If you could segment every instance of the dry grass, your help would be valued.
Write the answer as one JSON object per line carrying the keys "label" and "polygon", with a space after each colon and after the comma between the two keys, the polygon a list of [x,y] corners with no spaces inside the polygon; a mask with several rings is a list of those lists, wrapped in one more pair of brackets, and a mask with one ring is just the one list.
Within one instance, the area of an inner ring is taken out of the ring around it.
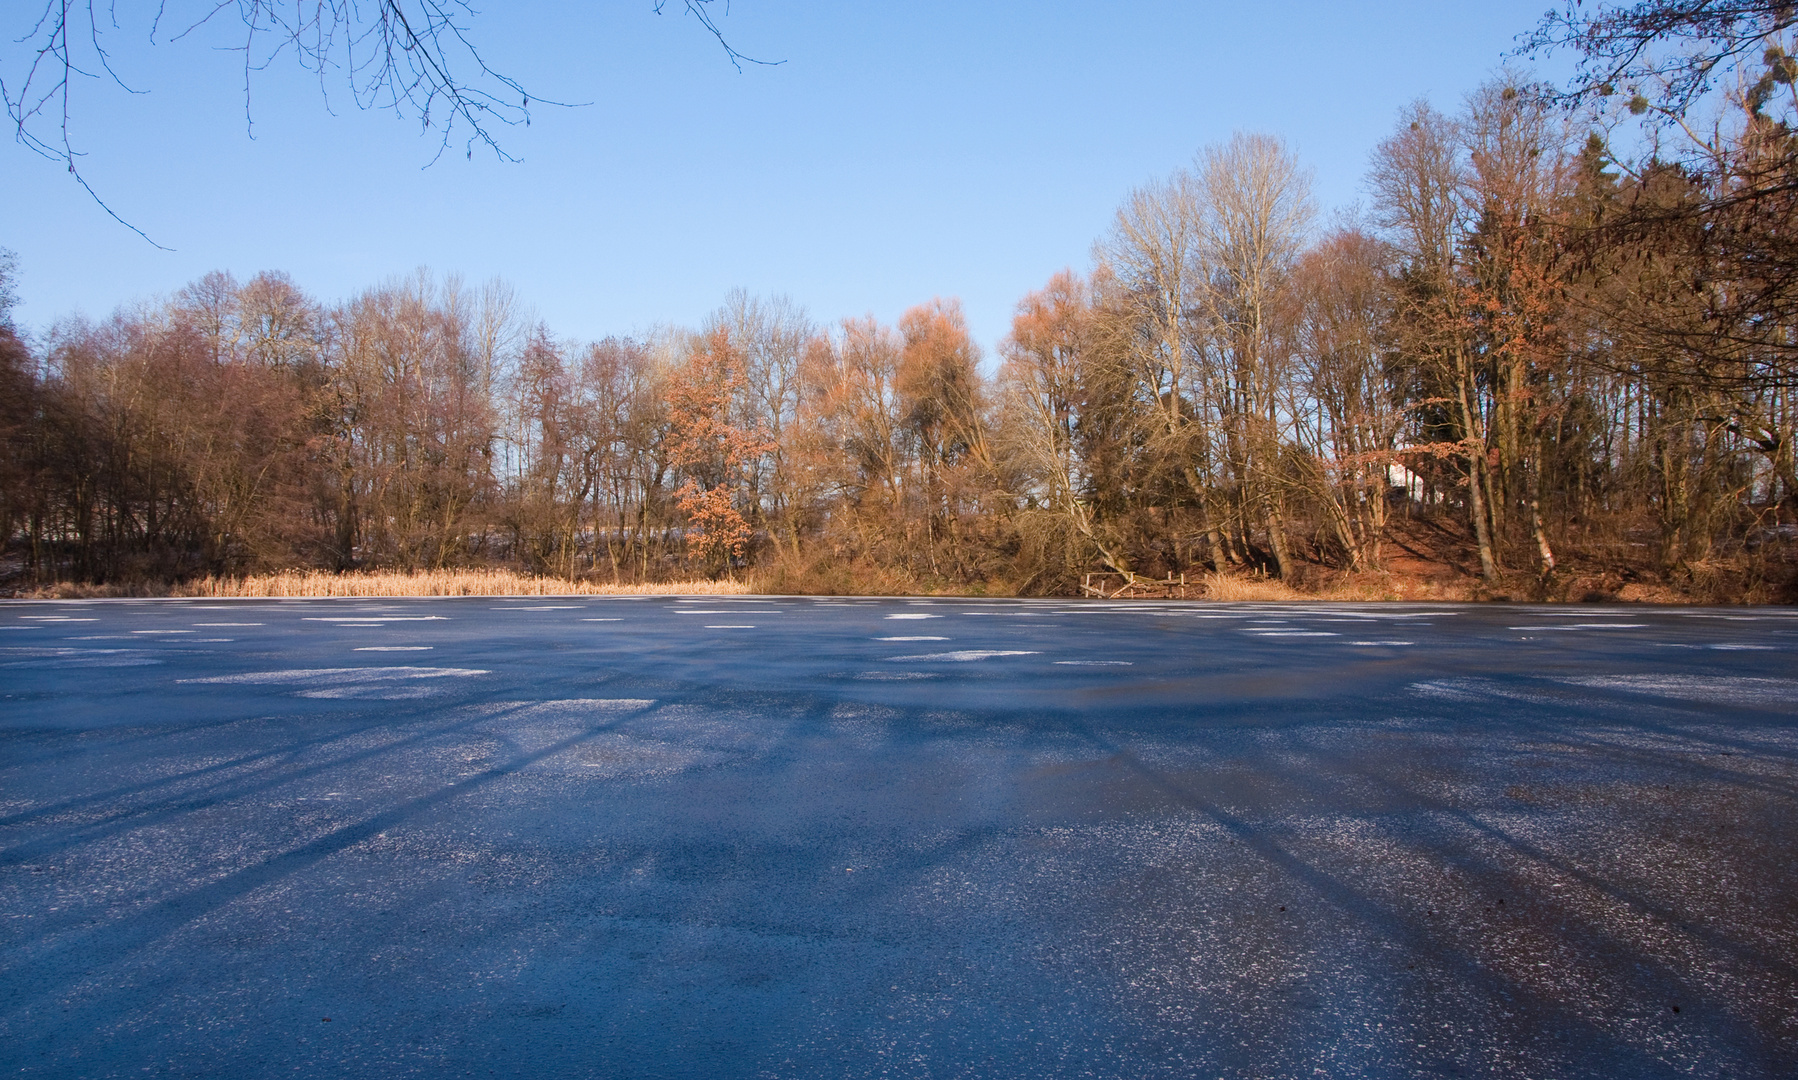
{"label": "dry grass", "polygon": [[522,575],[508,570],[436,570],[411,573],[356,573],[286,572],[242,578],[207,578],[177,588],[174,595],[209,597],[301,597],[554,595],[747,594],[751,587],[740,582],[703,580],[644,584],[614,584]]}
{"label": "dry grass", "polygon": [[1276,579],[1209,573],[1202,578],[1205,599],[1215,601],[1281,601],[1307,599],[1305,595]]}
{"label": "dry grass", "polygon": [[1476,595],[1477,583],[1430,577],[1367,572],[1363,573],[1341,573],[1318,584],[1315,599],[1350,602],[1411,601],[1444,602],[1468,602],[1480,598]]}
{"label": "dry grass", "polygon": [[938,594],[967,595],[975,591],[944,593],[938,590],[920,588],[919,582],[899,571],[860,561],[846,561],[827,554],[810,559],[783,553],[760,568],[754,576],[755,591],[775,595],[855,596],[904,596]]}
{"label": "dry grass", "polygon": [[1341,573],[1308,582],[1301,588],[1295,588],[1278,579],[1210,573],[1201,578],[1205,600],[1267,602],[1291,601],[1374,602],[1406,601],[1465,602],[1479,598],[1467,583],[1436,579],[1377,573]]}
{"label": "dry grass", "polygon": [[126,596],[310,598],[315,597],[654,595],[735,595],[752,593],[751,587],[743,582],[702,580],[643,584],[614,584],[522,575],[508,570],[435,570],[410,573],[392,572],[331,573],[312,571],[289,571],[244,577],[207,578],[164,586],[57,584],[22,592],[21,599],[78,599]]}
{"label": "dry grass", "polygon": [[[23,599],[86,599],[132,597],[259,598],[451,596],[691,595],[1005,595],[1010,591],[979,587],[939,588],[865,567],[825,560],[815,563],[779,562],[742,581],[693,580],[658,583],[618,584],[525,575],[502,569],[483,569],[335,574],[313,571],[289,571],[244,577],[208,578],[181,583],[143,581],[100,584],[65,582],[0,590],[0,595]],[[1564,600],[1586,602],[1610,599],[1628,603],[1790,603],[1798,588],[1786,580],[1745,584],[1732,579],[1683,585],[1623,581],[1614,575],[1569,577],[1553,595],[1542,595],[1539,585],[1522,580],[1489,587],[1476,579],[1375,572],[1313,572],[1296,588],[1275,578],[1214,573],[1187,579],[1199,587],[1183,595],[1214,601],[1465,602],[1498,599]]]}

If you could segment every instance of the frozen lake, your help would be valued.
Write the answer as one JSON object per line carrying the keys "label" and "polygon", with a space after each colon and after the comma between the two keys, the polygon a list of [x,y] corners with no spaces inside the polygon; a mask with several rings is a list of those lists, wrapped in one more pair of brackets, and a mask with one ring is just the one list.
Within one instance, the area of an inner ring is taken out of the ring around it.
{"label": "frozen lake", "polygon": [[403,600],[5,602],[0,610],[0,1069],[17,1076],[1090,1077],[1787,1077],[1798,1073],[1798,610],[1419,605],[1233,605],[1043,601],[572,597]]}

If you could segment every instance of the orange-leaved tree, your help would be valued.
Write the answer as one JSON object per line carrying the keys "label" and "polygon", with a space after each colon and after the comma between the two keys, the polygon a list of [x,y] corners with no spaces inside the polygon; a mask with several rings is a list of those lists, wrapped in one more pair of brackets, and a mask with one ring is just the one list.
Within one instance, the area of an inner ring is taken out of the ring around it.
{"label": "orange-leaved tree", "polygon": [[774,451],[773,441],[760,427],[741,418],[740,402],[745,378],[744,359],[725,328],[720,328],[670,376],[667,392],[669,414],[668,453],[670,464],[684,475],[684,482],[674,493],[677,505],[689,522],[688,551],[715,576],[745,556],[753,530],[744,509],[753,514],[751,473],[757,459]]}

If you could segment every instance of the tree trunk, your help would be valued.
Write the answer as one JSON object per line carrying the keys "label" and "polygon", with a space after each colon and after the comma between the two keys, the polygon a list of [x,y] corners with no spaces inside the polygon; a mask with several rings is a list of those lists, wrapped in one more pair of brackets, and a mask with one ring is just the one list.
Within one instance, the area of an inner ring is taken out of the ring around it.
{"label": "tree trunk", "polygon": [[1497,581],[1498,575],[1485,496],[1487,478],[1485,440],[1470,403],[1468,384],[1470,380],[1465,351],[1459,345],[1455,349],[1457,396],[1469,469],[1468,476],[1470,509],[1483,578],[1489,582]]}

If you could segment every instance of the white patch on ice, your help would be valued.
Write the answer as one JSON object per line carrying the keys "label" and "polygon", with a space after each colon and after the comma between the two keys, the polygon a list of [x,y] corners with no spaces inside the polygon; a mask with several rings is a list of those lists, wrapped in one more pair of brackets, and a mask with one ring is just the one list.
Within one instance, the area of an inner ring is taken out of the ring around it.
{"label": "white patch on ice", "polygon": [[1589,629],[1644,628],[1650,624],[1634,623],[1578,623],[1574,624],[1512,626],[1507,628],[1513,630],[1553,630],[1557,631]]}
{"label": "white patch on ice", "polygon": [[441,616],[384,616],[334,617],[302,617],[302,621],[322,621],[338,623],[353,623],[364,624],[397,621],[445,621],[449,617]]}
{"label": "white patch on ice", "polygon": [[1075,660],[1071,661],[1058,661],[1053,663],[1062,666],[1133,666],[1133,662],[1125,661],[1104,661]]}
{"label": "white patch on ice", "polygon": [[538,605],[536,606],[510,606],[489,608],[491,610],[530,611],[577,610],[587,605]]}
{"label": "white patch on ice", "polygon": [[139,654],[139,649],[104,649],[77,647],[51,647],[45,648],[7,647],[0,649],[0,656],[13,655],[26,658],[0,663],[0,668],[79,667],[118,667],[158,665],[164,661]]}
{"label": "white patch on ice", "polygon": [[656,699],[553,699],[542,701],[524,701],[495,703],[495,707],[505,710],[510,721],[525,717],[535,722],[548,718],[580,720],[587,713],[595,711],[606,712],[635,711],[647,708],[656,704]]}
{"label": "white patch on ice", "polygon": [[18,617],[25,620],[30,620],[54,622],[87,622],[98,621],[93,618],[79,618],[64,616],[47,616],[23,615]]}
{"label": "white patch on ice", "polygon": [[1244,631],[1259,637],[1306,637],[1341,636],[1337,632],[1296,630],[1270,630],[1248,629]]}
{"label": "white patch on ice", "polygon": [[318,699],[366,700],[406,700],[432,697],[438,692],[438,688],[429,686],[398,686],[383,684],[374,686],[362,685],[299,691],[296,696]]}
{"label": "white patch on ice", "polygon": [[1410,641],[1387,640],[1383,641],[1358,641],[1349,643],[1358,646],[1409,646],[1415,644]]}
{"label": "white patch on ice", "polygon": [[885,641],[943,641],[950,640],[949,638],[940,636],[891,636],[887,637],[880,637],[872,640]]}
{"label": "white patch on ice", "polygon": [[187,634],[197,632],[189,629],[153,629],[151,630],[141,630],[131,631],[132,634],[145,635],[172,634]]}
{"label": "white patch on ice", "polygon": [[905,681],[941,678],[939,674],[920,672],[863,672],[853,675],[854,679],[864,681]]}
{"label": "white patch on ice", "polygon": [[401,685],[416,680],[468,677],[490,674],[486,669],[476,669],[401,666],[397,667],[364,667],[284,670],[205,678],[177,680],[182,683],[252,685],[288,685],[300,688],[296,690],[298,696],[313,698],[393,700],[426,697],[438,692],[438,687]]}
{"label": "white patch on ice", "polygon": [[1562,678],[1556,681],[1589,688],[1621,690],[1675,699],[1745,704],[1769,704],[1798,705],[1798,680],[1763,677],[1730,677],[1668,674],[1664,675],[1621,675]]}
{"label": "white patch on ice", "polygon": [[580,621],[603,622],[623,621],[622,619],[617,617],[608,617],[606,618],[585,618]]}
{"label": "white patch on ice", "polygon": [[938,618],[942,618],[943,616],[933,614],[917,613],[897,613],[885,616],[886,619],[893,620],[917,620]]}
{"label": "white patch on ice", "polygon": [[1458,701],[1468,701],[1481,700],[1485,695],[1471,690],[1463,684],[1464,680],[1435,680],[1411,684],[1409,688],[1411,692],[1420,696]]}
{"label": "white patch on ice", "polygon": [[672,609],[679,614],[727,614],[732,613],[727,609]]}
{"label": "white patch on ice", "polygon": [[1737,643],[1722,643],[1707,646],[1707,648],[1715,650],[1775,650],[1777,646],[1765,644]]}
{"label": "white patch on ice", "polygon": [[382,667],[349,667],[314,669],[292,669],[178,680],[182,683],[207,684],[233,684],[250,685],[312,682],[321,680],[335,682],[363,682],[402,679],[423,679],[453,677],[468,677],[489,674],[489,670],[435,667],[386,666]]}
{"label": "white patch on ice", "polygon": [[1460,614],[1454,611],[1390,612],[1358,612],[1331,609],[1330,614],[1335,617],[1369,620],[1429,618]]}
{"label": "white patch on ice", "polygon": [[974,661],[998,657],[1029,655],[1037,655],[1038,651],[1028,650],[960,650],[940,653],[892,657],[887,659],[896,662],[922,661],[963,662]]}

